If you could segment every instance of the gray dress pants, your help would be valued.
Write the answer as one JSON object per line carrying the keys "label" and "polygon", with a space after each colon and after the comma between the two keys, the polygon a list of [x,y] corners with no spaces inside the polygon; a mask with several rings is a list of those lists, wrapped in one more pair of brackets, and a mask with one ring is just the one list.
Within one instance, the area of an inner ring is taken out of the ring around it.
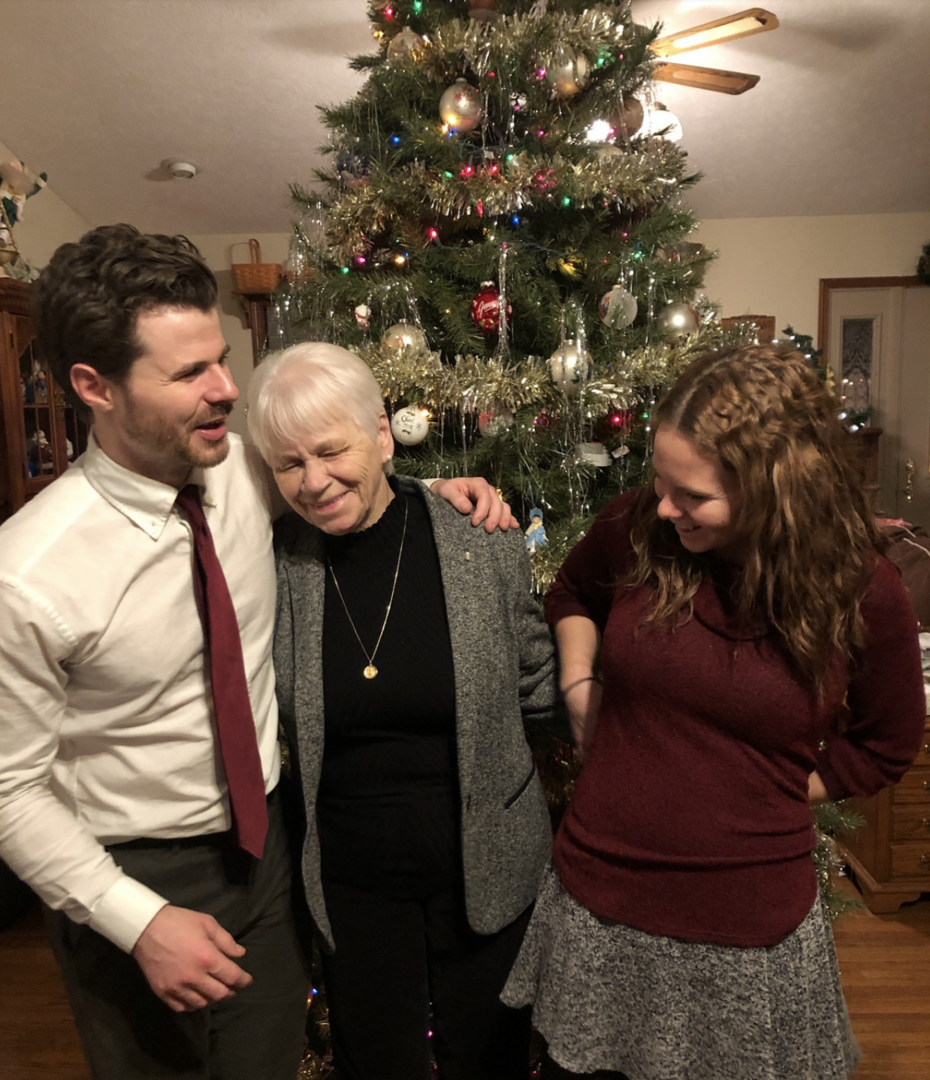
{"label": "gray dress pants", "polygon": [[253,984],[234,997],[191,1013],[175,1013],[153,993],[136,961],[87,926],[77,925],[59,912],[47,911],[47,924],[94,1080],[294,1080],[302,1056],[309,984],[308,968],[295,925],[291,863],[277,795],[269,798],[269,830],[263,859],[255,860],[237,848],[229,833],[173,841],[140,839],[108,848],[117,862],[131,877],[141,881],[176,905],[211,914],[247,951],[238,963],[253,976]]}

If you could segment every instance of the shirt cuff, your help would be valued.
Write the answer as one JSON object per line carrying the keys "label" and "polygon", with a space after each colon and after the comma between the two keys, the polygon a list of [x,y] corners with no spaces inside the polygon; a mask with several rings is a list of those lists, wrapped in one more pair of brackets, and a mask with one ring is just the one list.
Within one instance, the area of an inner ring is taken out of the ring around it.
{"label": "shirt cuff", "polygon": [[141,883],[125,875],[118,879],[96,904],[88,924],[92,928],[127,953],[131,952],[138,939],[159,910],[168,904],[167,900]]}

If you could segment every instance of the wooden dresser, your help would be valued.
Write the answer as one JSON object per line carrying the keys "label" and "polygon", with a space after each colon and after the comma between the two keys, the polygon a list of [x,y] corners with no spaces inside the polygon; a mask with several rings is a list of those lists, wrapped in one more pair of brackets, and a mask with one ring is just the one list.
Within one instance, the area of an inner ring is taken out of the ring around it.
{"label": "wooden dresser", "polygon": [[867,799],[851,799],[849,805],[866,819],[865,826],[839,838],[840,855],[847,861],[868,908],[875,913],[891,913],[903,903],[915,900],[924,892],[930,892],[930,718],[928,718],[924,741],[916,762],[897,785]]}

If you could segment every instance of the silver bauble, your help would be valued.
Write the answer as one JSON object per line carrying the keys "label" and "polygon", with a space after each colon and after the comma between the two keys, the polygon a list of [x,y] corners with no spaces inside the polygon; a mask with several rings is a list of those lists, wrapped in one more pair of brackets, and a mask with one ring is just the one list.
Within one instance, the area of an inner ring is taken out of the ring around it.
{"label": "silver bauble", "polygon": [[385,350],[394,351],[410,348],[427,348],[425,333],[418,327],[411,323],[402,322],[392,325],[383,335],[381,341],[382,346]]}
{"label": "silver bauble", "polygon": [[697,331],[699,327],[699,318],[694,308],[689,304],[681,302],[675,302],[666,306],[656,317],[656,326],[663,337],[670,340],[679,340]]}
{"label": "silver bauble", "polygon": [[580,350],[574,342],[567,341],[550,356],[548,363],[550,375],[553,382],[567,394],[575,394],[591,372],[591,359],[586,350]]}
{"label": "silver bauble", "polygon": [[632,324],[636,317],[638,310],[638,304],[636,299],[622,284],[618,284],[601,298],[599,305],[599,315],[604,324],[613,329],[622,329]]}
{"label": "silver bauble", "polygon": [[427,436],[429,429],[428,412],[416,405],[405,407],[395,412],[391,420],[391,429],[394,439],[402,445],[411,446],[421,443]]}
{"label": "silver bauble", "polygon": [[478,425],[479,433],[484,436],[492,437],[502,434],[514,424],[515,420],[513,412],[506,408],[485,410],[479,414]]}
{"label": "silver bauble", "polygon": [[439,110],[442,121],[454,132],[468,132],[474,130],[480,123],[483,118],[480,92],[465,80],[460,78],[442,94],[439,104]]}

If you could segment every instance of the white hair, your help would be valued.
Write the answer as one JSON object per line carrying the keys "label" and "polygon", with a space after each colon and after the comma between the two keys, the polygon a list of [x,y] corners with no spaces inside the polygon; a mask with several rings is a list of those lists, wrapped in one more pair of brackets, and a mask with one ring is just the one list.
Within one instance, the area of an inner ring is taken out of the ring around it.
{"label": "white hair", "polygon": [[350,420],[372,439],[378,436],[380,414],[385,411],[381,389],[367,364],[354,353],[331,343],[305,342],[268,355],[253,372],[248,389],[247,423],[251,437],[265,461],[273,467],[281,461],[283,449],[309,435],[316,436],[334,422]]}

